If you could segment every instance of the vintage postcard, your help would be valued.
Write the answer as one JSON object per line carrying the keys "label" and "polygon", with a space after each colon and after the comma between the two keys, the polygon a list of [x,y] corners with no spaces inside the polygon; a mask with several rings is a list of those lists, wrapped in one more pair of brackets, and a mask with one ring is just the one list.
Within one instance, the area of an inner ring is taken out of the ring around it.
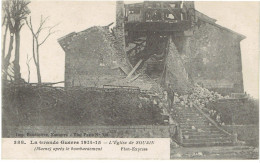
{"label": "vintage postcard", "polygon": [[2,0],[1,25],[2,74],[2,159],[104,159],[203,160],[259,160],[259,89],[258,85],[259,39],[259,24],[260,6],[259,2],[245,2],[155,1],[95,1],[35,0]]}

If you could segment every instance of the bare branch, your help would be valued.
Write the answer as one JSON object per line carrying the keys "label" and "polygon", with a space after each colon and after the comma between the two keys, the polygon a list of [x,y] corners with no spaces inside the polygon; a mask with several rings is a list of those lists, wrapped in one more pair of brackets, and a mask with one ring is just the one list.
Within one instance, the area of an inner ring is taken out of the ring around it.
{"label": "bare branch", "polygon": [[28,80],[27,80],[29,84],[30,80],[30,71],[31,73],[30,68],[30,62],[32,58],[32,56],[29,60],[28,57],[28,52],[27,54],[27,58],[26,62],[28,73]]}
{"label": "bare branch", "polygon": [[[31,18],[30,16],[29,20],[30,21],[26,20],[26,23],[31,32],[33,37],[32,41],[32,45],[33,59],[36,67],[38,80],[38,83],[41,83],[40,63],[40,52],[39,50],[41,45],[44,44],[47,39],[53,34],[58,31],[53,31],[53,30],[58,24],[55,25],[50,27],[45,27],[45,25],[49,17],[43,18],[43,16],[41,16],[40,23],[38,28],[35,33],[33,27]],[[45,29],[48,29],[48,33],[47,34],[42,41],[39,41],[39,37],[40,33]]]}
{"label": "bare branch", "polygon": [[26,23],[32,34],[35,39],[38,39],[33,29],[32,21],[31,20],[31,16],[29,19],[29,23],[27,19],[26,22]]}
{"label": "bare branch", "polygon": [[43,16],[41,16],[40,26],[39,27],[36,33],[36,35],[40,35],[39,34],[43,28],[43,26],[45,23],[49,18],[50,17],[47,17],[43,19]]}
{"label": "bare branch", "polygon": [[6,19],[7,19],[5,14],[2,24],[3,27],[6,23]]}
{"label": "bare branch", "polygon": [[50,36],[55,33],[59,31],[52,31],[55,27],[59,25],[60,24],[57,24],[49,28],[48,34],[43,40],[40,44],[39,42],[39,46],[41,46],[43,43],[44,45],[44,43],[49,37]]}
{"label": "bare branch", "polygon": [[19,27],[19,31],[20,31],[24,24],[23,22]]}

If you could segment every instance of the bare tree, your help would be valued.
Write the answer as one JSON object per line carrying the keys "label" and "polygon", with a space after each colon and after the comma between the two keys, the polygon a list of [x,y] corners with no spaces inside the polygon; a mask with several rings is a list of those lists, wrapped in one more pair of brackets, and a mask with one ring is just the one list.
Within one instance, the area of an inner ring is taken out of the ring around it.
{"label": "bare tree", "polygon": [[[30,11],[28,7],[29,2],[31,1],[23,0],[8,0],[3,2],[4,13],[6,18],[6,25],[7,25],[10,32],[10,36],[9,47],[8,52],[4,60],[4,64],[3,64],[6,70],[8,70],[8,67],[10,63],[11,53],[13,49],[13,45],[14,37],[15,35],[15,50],[14,67],[14,75],[15,81],[19,81],[21,78],[19,61],[20,59],[20,31],[24,24],[23,22],[27,17],[30,13]],[[5,45],[2,50],[3,51],[5,51]]]}
{"label": "bare tree", "polygon": [[32,57],[28,58],[28,54],[27,52],[27,57],[26,62],[28,73],[28,80],[27,80],[29,84],[30,80],[30,71],[31,73],[30,68],[30,62],[32,58],[30,58]]}
{"label": "bare tree", "polygon": [[2,62],[4,60],[5,56],[6,41],[7,34],[8,30],[8,27],[6,21],[7,23],[6,18],[7,20],[6,15],[4,15],[4,18],[2,24],[2,28],[5,27],[5,31],[3,37],[2,53]]}
{"label": "bare tree", "polygon": [[[4,14],[4,18],[2,23],[2,27],[5,26],[5,32],[3,38],[2,56],[2,68],[3,74],[2,78],[3,80],[7,80],[8,72],[8,67],[10,64],[11,53],[13,49],[13,41],[14,33],[10,19],[11,19],[9,15],[8,16],[8,11],[11,10],[10,7],[10,1],[3,1],[3,10],[2,14]],[[6,42],[7,34],[9,28],[10,33],[9,46],[7,54],[5,54]]]}
{"label": "bare tree", "polygon": [[[3,20],[2,27],[2,28],[5,27],[5,31],[3,37],[2,53],[2,71],[3,73],[2,78],[3,80],[7,80],[7,73],[6,75],[7,69],[8,67],[10,62],[10,58],[5,61],[6,56],[5,55],[6,41],[8,29],[8,26],[6,22],[7,22],[6,20],[6,18],[7,20],[6,15]],[[9,47],[13,44],[13,41],[11,41]]]}
{"label": "bare tree", "polygon": [[[41,15],[40,24],[37,30],[35,31],[33,28],[31,17],[30,16],[29,20],[30,21],[26,20],[26,23],[32,34],[33,38],[32,43],[32,47],[33,59],[36,66],[37,73],[38,83],[41,84],[41,80],[40,63],[40,49],[41,45],[43,45],[49,37],[57,31],[53,31],[53,29],[59,24],[57,24],[53,26],[46,26],[45,28],[46,21],[47,21],[49,17],[44,18]],[[40,35],[43,30],[47,30],[47,35],[44,36],[43,39],[40,40]]]}

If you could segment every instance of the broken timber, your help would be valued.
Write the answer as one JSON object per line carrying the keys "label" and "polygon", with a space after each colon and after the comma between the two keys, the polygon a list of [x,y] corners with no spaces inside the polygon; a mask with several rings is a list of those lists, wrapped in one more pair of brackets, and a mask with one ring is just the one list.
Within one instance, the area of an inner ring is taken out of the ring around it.
{"label": "broken timber", "polygon": [[126,78],[128,78],[132,76],[133,74],[143,61],[142,59],[140,60],[139,60],[137,64],[135,66],[127,76]]}

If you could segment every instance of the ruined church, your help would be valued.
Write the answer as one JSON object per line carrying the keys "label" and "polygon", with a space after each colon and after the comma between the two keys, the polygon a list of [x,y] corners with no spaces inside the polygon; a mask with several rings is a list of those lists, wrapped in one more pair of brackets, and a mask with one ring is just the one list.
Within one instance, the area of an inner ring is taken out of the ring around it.
{"label": "ruined church", "polygon": [[171,84],[175,92],[183,93],[187,93],[193,84],[197,83],[208,89],[227,95],[231,93],[244,93],[240,43],[246,37],[242,35],[217,24],[216,20],[196,10],[194,2],[167,1],[167,2],[146,1],[141,3],[124,4],[124,2],[117,2],[116,11],[116,25],[112,29],[108,26],[100,27],[92,27],[78,33],[73,32],[57,40],[65,53],[65,87],[79,86],[88,87],[103,87],[107,85],[138,87],[142,90],[157,92]]}

